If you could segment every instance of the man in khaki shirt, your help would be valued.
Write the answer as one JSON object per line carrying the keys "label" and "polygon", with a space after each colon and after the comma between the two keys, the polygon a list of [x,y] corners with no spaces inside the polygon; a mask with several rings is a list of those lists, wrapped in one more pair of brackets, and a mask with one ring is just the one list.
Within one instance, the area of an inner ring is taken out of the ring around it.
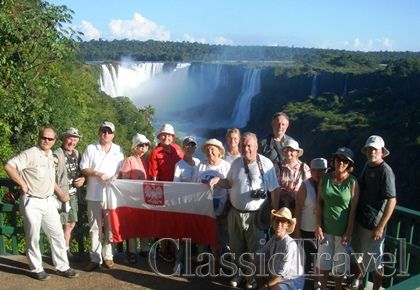
{"label": "man in khaki shirt", "polygon": [[9,177],[19,186],[21,191],[20,210],[24,219],[24,226],[26,245],[26,252],[32,276],[36,279],[44,281],[50,278],[48,274],[44,271],[42,264],[42,256],[39,247],[40,232],[41,227],[50,239],[53,263],[57,271],[57,275],[69,278],[77,277],[79,274],[69,267],[63,231],[61,226],[59,214],[57,210],[55,198],[53,197],[54,191],[62,202],[68,201],[69,197],[59,188],[55,182],[55,171],[53,157],[51,148],[54,144],[56,139],[56,135],[53,129],[49,127],[44,127],[40,130],[38,145],[24,151],[7,162],[4,168]]}

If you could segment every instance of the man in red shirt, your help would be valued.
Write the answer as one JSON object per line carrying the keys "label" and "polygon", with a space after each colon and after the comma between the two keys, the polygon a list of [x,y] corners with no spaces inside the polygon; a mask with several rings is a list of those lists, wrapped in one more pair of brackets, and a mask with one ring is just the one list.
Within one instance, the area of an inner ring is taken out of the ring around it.
{"label": "man in red shirt", "polygon": [[[164,124],[161,128],[157,136],[159,143],[152,151],[149,157],[148,174],[150,179],[156,181],[173,181],[176,163],[183,158],[184,154],[180,146],[172,142],[175,140],[175,132],[173,126],[169,124]],[[175,249],[172,244],[167,241],[164,241],[159,244],[159,255],[165,262],[173,262],[175,255]]]}
{"label": "man in red shirt", "polygon": [[164,124],[161,128],[157,136],[160,143],[153,149],[149,158],[149,173],[150,179],[160,181],[173,181],[175,165],[178,161],[182,159],[184,154],[180,146],[174,143],[173,142],[175,138],[175,134],[173,126],[169,124]]}

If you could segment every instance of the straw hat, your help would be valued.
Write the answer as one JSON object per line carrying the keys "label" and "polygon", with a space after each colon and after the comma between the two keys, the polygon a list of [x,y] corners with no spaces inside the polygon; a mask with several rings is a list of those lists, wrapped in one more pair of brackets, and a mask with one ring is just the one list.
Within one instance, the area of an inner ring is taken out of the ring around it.
{"label": "straw hat", "polygon": [[211,145],[215,146],[220,150],[222,157],[224,156],[225,152],[225,150],[223,146],[222,142],[214,138],[208,140],[202,144],[201,149],[203,153],[207,153],[204,151],[206,150],[206,146]]}
{"label": "straw hat", "polygon": [[289,226],[287,232],[287,234],[289,234],[293,233],[294,230],[296,225],[296,218],[293,218],[292,215],[291,211],[286,207],[283,207],[277,210],[277,211],[273,209],[271,212],[272,217],[278,217],[287,219],[289,222]]}

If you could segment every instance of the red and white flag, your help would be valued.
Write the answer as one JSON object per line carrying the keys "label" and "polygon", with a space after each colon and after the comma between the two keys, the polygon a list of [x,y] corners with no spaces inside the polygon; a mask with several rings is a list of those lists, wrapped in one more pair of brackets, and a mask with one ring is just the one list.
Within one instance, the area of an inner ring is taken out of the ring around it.
{"label": "red and white flag", "polygon": [[112,242],[120,242],[128,238],[143,237],[171,238],[175,239],[190,238],[195,243],[217,245],[216,228],[216,220],[213,208],[212,193],[207,184],[195,183],[165,182],[137,180],[116,180],[107,186],[107,204],[112,232]]}

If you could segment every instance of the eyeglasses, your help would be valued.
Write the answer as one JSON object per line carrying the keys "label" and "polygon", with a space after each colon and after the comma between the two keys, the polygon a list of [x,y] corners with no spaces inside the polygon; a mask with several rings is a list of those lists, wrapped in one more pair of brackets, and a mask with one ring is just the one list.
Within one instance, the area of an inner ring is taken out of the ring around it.
{"label": "eyeglasses", "polygon": [[186,144],[183,146],[190,147],[196,147],[196,144],[192,142],[187,144]]}
{"label": "eyeglasses", "polygon": [[44,141],[54,141],[55,139],[56,138],[44,137],[46,136],[41,136],[40,139]]}
{"label": "eyeglasses", "polygon": [[344,164],[348,164],[351,162],[349,160],[338,157],[337,158],[336,156],[335,161],[340,162],[342,162]]}
{"label": "eyeglasses", "polygon": [[141,147],[150,146],[149,143],[140,143],[135,147]]}
{"label": "eyeglasses", "polygon": [[284,218],[275,218],[274,221],[276,223],[285,223],[289,222],[288,219]]}
{"label": "eyeglasses", "polygon": [[103,134],[107,134],[105,133],[109,134],[113,134],[112,130],[108,128],[103,128],[102,130],[101,128],[101,133]]}

